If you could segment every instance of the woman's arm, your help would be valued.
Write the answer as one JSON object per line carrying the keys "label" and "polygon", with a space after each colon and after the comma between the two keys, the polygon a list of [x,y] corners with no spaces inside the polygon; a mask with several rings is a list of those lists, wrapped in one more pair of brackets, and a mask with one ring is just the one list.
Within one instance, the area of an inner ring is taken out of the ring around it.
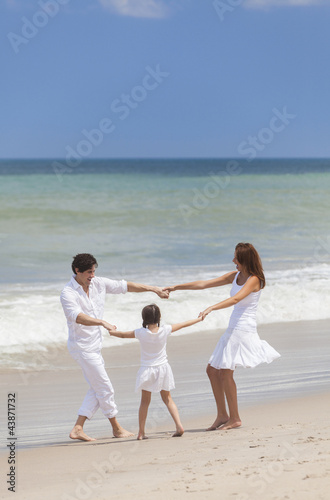
{"label": "woman's arm", "polygon": [[173,333],[183,328],[191,326],[199,322],[204,320],[204,318],[202,317],[198,317],[198,318],[190,320],[172,325],[172,333]]}
{"label": "woman's arm", "polygon": [[233,306],[242,300],[246,297],[251,293],[255,291],[259,288],[260,290],[260,284],[259,280],[256,276],[252,276],[245,284],[240,291],[233,296],[205,309],[204,311],[200,313],[200,317],[205,318],[209,313],[213,311],[222,309]]}
{"label": "woman's arm", "polygon": [[135,338],[135,336],[134,331],[122,332],[114,330],[109,330],[109,334],[112,336],[118,337],[121,338]]}
{"label": "woman's arm", "polygon": [[201,280],[173,286],[163,288],[164,292],[165,291],[171,292],[179,290],[202,290],[208,288],[216,287],[232,283],[235,277],[237,271],[227,273],[220,277],[208,280]]}

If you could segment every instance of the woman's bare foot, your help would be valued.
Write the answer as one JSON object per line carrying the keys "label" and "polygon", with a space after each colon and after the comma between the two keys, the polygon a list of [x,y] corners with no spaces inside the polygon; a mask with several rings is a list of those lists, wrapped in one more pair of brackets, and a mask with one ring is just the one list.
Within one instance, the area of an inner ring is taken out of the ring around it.
{"label": "woman's bare foot", "polygon": [[124,438],[134,436],[134,434],[126,430],[120,426],[113,428],[113,434],[115,438]]}
{"label": "woman's bare foot", "polygon": [[70,434],[69,435],[70,438],[72,439],[76,439],[84,441],[95,441],[95,438],[92,438],[88,436],[88,435],[84,433],[83,428],[79,425],[75,425]]}
{"label": "woman's bare foot", "polygon": [[212,431],[216,430],[221,426],[225,424],[229,421],[229,417],[228,416],[224,416],[222,417],[217,417],[213,424],[208,428],[207,427],[206,431]]}
{"label": "woman's bare foot", "polygon": [[239,428],[242,424],[241,420],[237,419],[229,419],[228,422],[223,425],[219,430],[226,430],[235,428]]}
{"label": "woman's bare foot", "polygon": [[138,435],[137,440],[144,440],[149,438],[143,433],[139,432]]}
{"label": "woman's bare foot", "polygon": [[171,436],[174,437],[181,437],[183,435],[184,431],[183,427],[178,427],[180,428],[177,428],[175,433]]}

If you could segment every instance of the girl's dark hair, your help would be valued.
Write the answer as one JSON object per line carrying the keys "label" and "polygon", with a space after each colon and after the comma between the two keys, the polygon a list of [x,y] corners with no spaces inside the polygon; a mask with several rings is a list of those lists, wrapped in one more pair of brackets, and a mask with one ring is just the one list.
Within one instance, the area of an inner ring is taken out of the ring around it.
{"label": "girl's dark hair", "polygon": [[143,327],[145,328],[150,324],[156,324],[160,325],[160,323],[161,313],[159,308],[156,304],[152,304],[144,307],[142,311]]}
{"label": "girl's dark hair", "polygon": [[255,276],[259,279],[261,288],[265,288],[266,282],[260,257],[257,251],[252,244],[248,243],[238,243],[235,248],[236,257],[239,263],[246,268],[247,272],[251,275]]}
{"label": "girl's dark hair", "polygon": [[76,269],[78,269],[78,271],[82,273],[90,269],[95,265],[95,267],[99,267],[97,261],[93,255],[85,253],[81,253],[83,254],[77,254],[73,259],[72,266],[72,270],[75,275],[76,273]]}

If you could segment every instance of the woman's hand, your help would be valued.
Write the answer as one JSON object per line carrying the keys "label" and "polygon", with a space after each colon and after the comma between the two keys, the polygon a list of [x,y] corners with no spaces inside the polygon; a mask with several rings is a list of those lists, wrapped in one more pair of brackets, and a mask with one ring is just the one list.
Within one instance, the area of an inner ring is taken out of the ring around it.
{"label": "woman's hand", "polygon": [[199,314],[199,317],[203,318],[201,319],[204,320],[207,315],[211,312],[212,312],[213,309],[210,307],[209,307]]}
{"label": "woman's hand", "polygon": [[163,291],[168,293],[169,294],[174,291],[175,291],[175,287],[173,286],[168,286],[170,287],[165,287],[162,289]]}
{"label": "woman's hand", "polygon": [[168,290],[163,288],[163,289],[159,287],[155,287],[155,292],[160,298],[164,299],[168,299],[169,297],[169,291],[166,291]]}

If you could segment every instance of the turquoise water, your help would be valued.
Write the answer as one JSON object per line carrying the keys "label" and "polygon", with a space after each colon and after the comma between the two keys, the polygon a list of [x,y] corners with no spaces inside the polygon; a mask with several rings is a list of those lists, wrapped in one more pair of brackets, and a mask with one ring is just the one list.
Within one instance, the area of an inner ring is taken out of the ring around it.
{"label": "turquoise water", "polygon": [[[233,269],[232,259],[235,245],[240,241],[251,241],[261,254],[268,282],[260,305],[259,323],[330,318],[330,219],[330,162],[325,160],[259,160],[253,163],[224,160],[172,160],[90,161],[72,170],[71,174],[55,175],[52,161],[0,161],[0,238],[2,259],[0,305],[1,326],[0,343],[9,355],[29,349],[44,349],[46,345],[64,344],[67,337],[66,325],[58,300],[59,292],[70,278],[72,256],[81,252],[93,253],[99,261],[98,275],[164,285],[201,278],[213,277]],[[176,300],[162,305],[169,321],[182,321],[182,306],[189,317],[205,307],[226,297],[230,290],[220,289],[197,294],[192,292],[174,296]],[[109,314],[121,327],[134,328],[147,297],[130,294],[125,299],[113,298],[109,303]],[[210,328],[226,327],[229,312],[210,319]]]}
{"label": "turquoise water", "polygon": [[[106,164],[98,162],[86,166],[86,174],[74,169],[74,175],[55,176],[50,162],[24,162],[0,168],[22,172],[25,167],[25,175],[1,175],[1,188],[0,232],[2,256],[6,264],[2,272],[2,282],[44,282],[55,277],[66,279],[72,255],[84,251],[97,255],[103,270],[115,274],[124,266],[128,273],[138,274],[153,269],[182,266],[228,265],[232,259],[233,248],[238,241],[252,241],[263,257],[266,267],[273,269],[297,263],[307,263],[314,258],[318,246],[324,246],[330,227],[328,215],[330,211],[330,167],[323,162],[306,163],[289,160],[260,162],[255,166],[240,162],[240,174],[228,175],[225,161],[205,160],[144,163],[140,160],[123,165],[108,161],[110,172],[105,173]],[[328,263],[329,257],[323,247],[321,260]],[[48,168],[48,174],[37,172]]]}

